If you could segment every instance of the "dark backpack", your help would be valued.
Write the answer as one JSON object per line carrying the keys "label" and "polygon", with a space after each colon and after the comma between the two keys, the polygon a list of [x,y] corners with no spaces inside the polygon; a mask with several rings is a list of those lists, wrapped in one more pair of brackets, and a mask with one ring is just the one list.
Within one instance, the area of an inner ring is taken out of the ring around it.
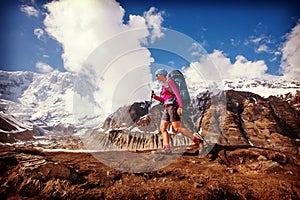
{"label": "dark backpack", "polygon": [[180,93],[183,106],[187,106],[189,105],[191,101],[184,76],[179,70],[172,70],[174,71],[170,71],[167,75],[166,89],[173,94],[174,94],[168,83],[168,80],[172,79],[175,83],[179,92]]}

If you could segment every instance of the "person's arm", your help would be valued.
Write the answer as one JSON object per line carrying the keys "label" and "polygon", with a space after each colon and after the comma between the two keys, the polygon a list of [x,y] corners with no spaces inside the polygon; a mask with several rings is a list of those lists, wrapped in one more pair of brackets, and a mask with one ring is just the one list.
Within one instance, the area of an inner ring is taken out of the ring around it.
{"label": "person's arm", "polygon": [[161,101],[159,102],[164,102],[163,98],[154,94],[151,96],[156,100]]}
{"label": "person's arm", "polygon": [[177,102],[180,108],[181,107],[182,109],[182,101],[180,93],[177,88],[176,84],[175,83],[171,78],[170,80],[169,78],[168,83],[174,94],[176,98]]}

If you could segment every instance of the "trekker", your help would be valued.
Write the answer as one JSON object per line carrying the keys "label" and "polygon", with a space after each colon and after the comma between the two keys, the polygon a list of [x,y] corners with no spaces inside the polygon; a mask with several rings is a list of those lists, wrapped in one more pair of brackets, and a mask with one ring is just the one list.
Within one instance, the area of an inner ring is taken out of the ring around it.
{"label": "trekker", "polygon": [[[160,127],[160,130],[162,134],[163,138],[163,143],[165,152],[169,153],[171,152],[170,145],[170,140],[169,135],[167,129],[170,124],[171,124],[175,133],[179,132],[193,140],[195,144],[199,145],[200,142],[198,138],[194,137],[192,133],[187,129],[181,126],[180,117],[182,114],[182,102],[180,94],[176,86],[176,83],[171,79],[167,79],[167,71],[163,69],[158,69],[155,73],[156,79],[159,81],[163,82],[162,90],[160,96],[158,96],[152,92],[151,97],[163,103],[164,103],[164,110]],[[167,81],[173,93],[170,92],[167,88],[166,83]]]}

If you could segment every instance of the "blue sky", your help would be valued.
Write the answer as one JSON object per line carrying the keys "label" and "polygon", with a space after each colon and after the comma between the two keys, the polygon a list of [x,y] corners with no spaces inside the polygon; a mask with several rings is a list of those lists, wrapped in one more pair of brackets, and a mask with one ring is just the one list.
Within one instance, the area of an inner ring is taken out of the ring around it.
{"label": "blue sky", "polygon": [[[88,30],[95,29],[101,39],[97,40],[98,44],[104,38],[116,32],[116,27],[131,24],[131,16],[140,16],[147,21],[146,12],[154,18],[159,27],[164,27],[178,31],[194,39],[204,47],[212,59],[217,58],[215,62],[230,69],[232,74],[239,65],[247,64],[255,70],[257,66],[257,71],[261,70],[260,74],[253,73],[253,77],[265,74],[274,75],[293,74],[294,78],[300,74],[295,63],[298,48],[289,46],[287,41],[298,41],[299,35],[296,28],[299,24],[300,15],[299,4],[294,1],[253,1],[246,3],[240,3],[240,1],[201,1],[172,1],[168,0],[162,1],[129,1],[121,0],[116,2],[112,0],[99,5],[99,9],[90,7],[75,12],[82,17],[70,16],[70,20],[66,17],[55,17],[64,12],[63,6],[72,9],[71,0],[55,4],[50,1],[24,0],[5,0],[0,2],[1,24],[1,34],[0,39],[2,52],[0,59],[0,69],[10,71],[30,71],[46,73],[55,69],[62,71],[77,71],[69,65],[80,65],[80,62],[76,63],[77,56],[85,53],[73,51],[77,48],[84,52],[84,43],[74,40],[69,42],[63,34],[68,33],[69,29],[64,29],[71,23],[76,23],[77,18],[83,22],[78,22],[78,26],[84,26],[84,16],[92,13],[99,14],[99,23],[104,29],[92,25]],[[189,65],[189,63],[158,51],[151,51],[151,56],[157,62],[178,67]],[[46,23],[44,22],[46,15],[55,16]],[[77,46],[72,47],[73,43],[79,42]],[[287,67],[282,67],[284,59]],[[149,12],[151,8],[155,8],[154,12]],[[90,40],[91,45],[97,43]],[[48,9],[43,5],[49,4]],[[107,19],[106,12],[100,13],[105,10],[107,11]],[[286,57],[292,54],[292,58]],[[113,2],[113,6],[108,2]],[[78,31],[74,28],[73,32]],[[137,21],[132,20],[136,24],[136,25]]]}

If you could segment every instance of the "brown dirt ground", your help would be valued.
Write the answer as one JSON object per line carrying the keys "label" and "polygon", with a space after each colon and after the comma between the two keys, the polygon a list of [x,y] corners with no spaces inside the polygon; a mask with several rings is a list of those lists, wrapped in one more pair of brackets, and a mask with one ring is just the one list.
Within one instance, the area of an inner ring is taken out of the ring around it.
{"label": "brown dirt ground", "polygon": [[[30,186],[27,193],[17,188],[10,188],[4,192],[3,179],[9,177],[9,173],[14,173],[19,168],[9,167],[0,180],[1,186],[1,194],[8,199],[40,199],[153,199],[300,199],[300,171],[298,156],[291,155],[287,155],[288,160],[273,152],[273,156],[265,151],[254,149],[236,149],[226,153],[228,167],[222,160],[225,159],[225,153],[219,152],[220,158],[213,154],[209,154],[203,158],[198,157],[197,149],[192,148],[168,166],[162,169],[156,171],[144,173],[128,173],[113,169],[103,164],[96,159],[89,153],[73,153],[47,152],[43,153],[27,150],[13,150],[18,152],[20,157],[20,152],[27,154],[39,154],[45,157],[49,161],[54,162],[75,170],[78,175],[76,179],[68,178],[51,178],[38,186],[41,187],[40,192],[35,194],[30,192]],[[269,160],[257,161],[257,156],[264,154]],[[26,178],[30,177],[32,172],[27,171]],[[15,183],[17,187],[21,186]]]}

